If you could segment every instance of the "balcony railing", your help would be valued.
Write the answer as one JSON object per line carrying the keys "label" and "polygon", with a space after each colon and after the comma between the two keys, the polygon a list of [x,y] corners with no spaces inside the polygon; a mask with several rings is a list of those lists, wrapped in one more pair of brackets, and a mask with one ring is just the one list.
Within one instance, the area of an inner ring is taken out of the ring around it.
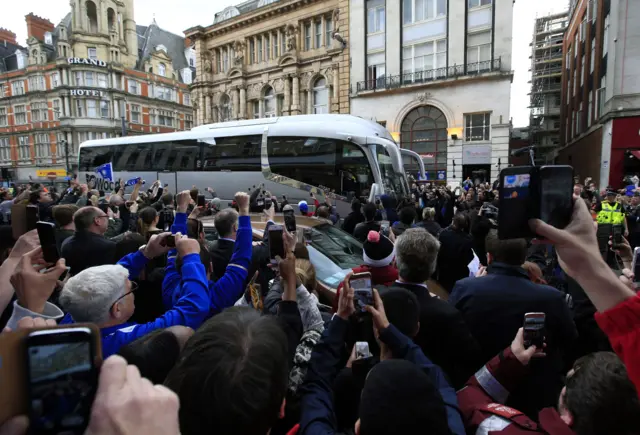
{"label": "balcony railing", "polygon": [[458,65],[423,71],[392,76],[390,75],[384,76],[374,79],[362,81],[357,83],[356,92],[394,89],[406,86],[428,83],[434,81],[465,76],[471,76],[489,72],[501,70],[501,57],[497,59],[467,64],[465,69],[465,65]]}

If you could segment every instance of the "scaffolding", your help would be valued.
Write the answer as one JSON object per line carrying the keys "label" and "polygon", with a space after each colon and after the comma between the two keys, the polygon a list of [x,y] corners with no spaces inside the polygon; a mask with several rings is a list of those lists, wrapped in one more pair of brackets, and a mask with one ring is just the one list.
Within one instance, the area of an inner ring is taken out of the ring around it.
{"label": "scaffolding", "polygon": [[531,61],[530,123],[529,131],[531,143],[538,148],[537,156],[540,162],[548,161],[554,153],[554,149],[560,146],[560,114],[563,52],[562,45],[564,34],[568,24],[568,11],[562,13],[550,15],[536,19],[533,30]]}

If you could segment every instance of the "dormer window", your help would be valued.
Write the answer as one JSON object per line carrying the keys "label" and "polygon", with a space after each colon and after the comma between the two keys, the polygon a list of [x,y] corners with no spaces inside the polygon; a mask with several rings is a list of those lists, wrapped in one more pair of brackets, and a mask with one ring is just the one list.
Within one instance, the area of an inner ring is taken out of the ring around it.
{"label": "dormer window", "polygon": [[161,63],[158,66],[158,73],[159,75],[164,77],[166,74],[166,68],[165,64]]}
{"label": "dormer window", "polygon": [[44,36],[45,44],[52,45],[53,43],[52,33],[50,32],[45,32]]}
{"label": "dormer window", "polygon": [[160,44],[156,46],[156,51],[164,51],[166,53],[168,52],[166,46],[165,46],[161,44]]}

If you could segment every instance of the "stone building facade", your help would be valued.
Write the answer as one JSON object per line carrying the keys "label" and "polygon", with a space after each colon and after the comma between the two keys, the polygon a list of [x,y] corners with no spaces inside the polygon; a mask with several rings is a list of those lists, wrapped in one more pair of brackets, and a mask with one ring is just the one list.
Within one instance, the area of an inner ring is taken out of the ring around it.
{"label": "stone building facade", "polygon": [[215,15],[213,24],[205,27],[199,26],[186,30],[185,34],[194,44],[197,55],[196,78],[191,87],[194,103],[194,117],[196,124],[302,114],[349,113],[349,57],[348,0],[251,0],[233,7],[229,7]]}

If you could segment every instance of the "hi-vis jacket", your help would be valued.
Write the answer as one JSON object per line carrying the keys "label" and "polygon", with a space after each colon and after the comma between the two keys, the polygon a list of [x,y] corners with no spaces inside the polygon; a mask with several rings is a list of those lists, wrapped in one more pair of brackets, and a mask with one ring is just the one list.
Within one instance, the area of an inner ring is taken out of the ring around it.
{"label": "hi-vis jacket", "polygon": [[528,368],[522,365],[509,348],[507,348],[478,371],[457,394],[459,406],[467,433],[473,433],[477,435],[500,434],[525,434],[574,435],[574,433],[560,417],[556,410],[552,408],[545,408],[539,414],[539,424],[519,411],[504,405],[510,392],[517,384],[518,380],[527,375]]}
{"label": "hi-vis jacket", "polygon": [[616,202],[613,206],[609,203],[605,201],[601,204],[602,209],[597,216],[597,222],[600,224],[604,224],[623,225],[625,216],[623,208],[622,208],[621,204]]}

